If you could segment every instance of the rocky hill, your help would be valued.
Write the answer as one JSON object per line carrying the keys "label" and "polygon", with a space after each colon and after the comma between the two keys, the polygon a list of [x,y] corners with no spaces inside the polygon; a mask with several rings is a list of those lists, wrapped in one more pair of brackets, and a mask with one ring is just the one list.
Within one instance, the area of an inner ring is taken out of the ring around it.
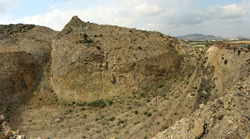
{"label": "rocky hill", "polygon": [[111,89],[108,97],[123,94],[130,96],[132,91],[136,91],[138,86],[138,79],[140,85],[144,86],[152,80],[157,71],[159,73],[158,78],[166,77],[178,70],[180,63],[180,59],[177,55],[178,51],[174,50],[184,44],[183,41],[170,37],[164,35],[158,32],[149,32],[106,25],[99,25],[91,23],[86,23],[82,21],[77,17],[73,17],[71,21],[66,26],[58,35],[52,44],[52,83],[54,91],[58,93],[59,96],[66,100],[91,101],[96,99],[90,91],[102,91],[97,87],[101,84],[107,84]]}
{"label": "rocky hill", "polygon": [[[204,109],[212,104],[212,100],[224,97],[235,84],[242,79],[248,82],[250,69],[250,52],[245,48],[232,48],[224,44],[216,44],[208,48],[202,49],[193,48],[182,40],[155,32],[151,32],[108,25],[100,25],[82,21],[75,15],[62,31],[57,32],[45,27],[30,25],[0,25],[0,97],[0,115],[4,113],[5,119],[13,130],[21,129],[23,134],[29,138],[36,137],[57,139],[86,138],[152,138],[160,131],[159,137],[165,136],[165,129],[169,129],[177,121],[185,117],[190,117],[190,124],[192,120],[191,114],[200,106]],[[214,132],[217,128],[212,126],[208,135],[200,136],[201,137],[211,137],[209,134],[216,134],[216,137],[223,137],[222,131]],[[239,136],[244,138],[249,130],[245,132],[240,132]],[[207,121],[202,121],[201,128],[207,126]],[[195,131],[197,122],[193,123],[191,129]],[[249,99],[246,99],[244,106],[248,107]],[[229,107],[227,111],[231,110],[232,101],[228,103]],[[240,114],[249,116],[240,110],[236,117]],[[0,130],[0,136],[8,136]],[[239,94],[246,96],[250,94],[243,92]],[[168,136],[177,136],[175,133]],[[224,122],[217,125],[223,126]],[[200,137],[191,135],[190,137]]]}

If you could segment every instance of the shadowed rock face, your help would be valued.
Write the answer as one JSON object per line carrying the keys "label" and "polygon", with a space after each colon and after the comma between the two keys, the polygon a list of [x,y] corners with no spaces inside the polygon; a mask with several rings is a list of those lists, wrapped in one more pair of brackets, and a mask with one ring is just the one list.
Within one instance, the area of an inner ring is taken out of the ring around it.
{"label": "shadowed rock face", "polygon": [[[0,103],[20,102],[31,98],[38,85],[41,81],[39,80],[42,78],[44,65],[49,62],[50,58],[50,49],[52,37],[53,39],[56,34],[56,32],[48,28],[30,25],[7,25],[1,26],[0,35]],[[14,30],[11,32],[8,30]]]}
{"label": "shadowed rock face", "polygon": [[0,100],[3,102],[17,102],[23,100],[23,98],[27,97],[28,99],[30,93],[35,90],[36,85],[38,80],[41,75],[42,69],[42,61],[38,59],[26,52],[20,52],[0,53],[0,65],[1,63],[0,72],[0,85],[1,83],[0,90]]}
{"label": "shadowed rock face", "polygon": [[[93,100],[94,96],[89,92],[94,91],[100,91],[99,84],[107,84],[111,88],[108,95],[101,95],[104,97],[108,97],[111,95],[117,95],[122,93],[129,94],[137,89],[138,83],[142,85],[148,84],[153,79],[155,74],[159,74],[160,77],[169,75],[177,70],[179,65],[179,60],[175,50],[175,46],[182,45],[183,42],[175,38],[169,37],[156,32],[149,32],[107,25],[99,25],[91,23],[86,23],[74,16],[72,19],[53,42],[52,45],[52,84],[54,89],[59,96],[69,100]],[[170,43],[173,45],[168,45]]]}

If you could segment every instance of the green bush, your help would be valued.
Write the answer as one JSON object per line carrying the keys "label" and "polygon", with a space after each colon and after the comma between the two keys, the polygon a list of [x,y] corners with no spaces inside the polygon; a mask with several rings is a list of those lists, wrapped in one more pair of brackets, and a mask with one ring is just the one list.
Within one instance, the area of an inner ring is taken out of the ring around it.
{"label": "green bush", "polygon": [[86,104],[86,102],[82,102],[77,104],[79,106],[85,106]]}
{"label": "green bush", "polygon": [[133,96],[134,95],[138,92],[132,92]]}
{"label": "green bush", "polygon": [[81,111],[87,110],[83,107],[82,106]]}
{"label": "green bush", "polygon": [[108,100],[108,104],[111,106],[113,104],[113,100]]}
{"label": "green bush", "polygon": [[146,96],[146,92],[142,92],[141,94],[140,92],[140,96],[144,98]]}
{"label": "green bush", "polygon": [[88,106],[95,107],[99,107],[99,101],[100,103],[101,108],[103,108],[107,105],[106,104],[103,100],[98,101],[98,100],[94,101],[93,101],[89,103],[88,102]]}
{"label": "green bush", "polygon": [[88,37],[88,35],[84,33],[83,37],[86,38]]}
{"label": "green bush", "polygon": [[95,47],[98,48],[96,49],[101,50],[101,47],[99,45]]}

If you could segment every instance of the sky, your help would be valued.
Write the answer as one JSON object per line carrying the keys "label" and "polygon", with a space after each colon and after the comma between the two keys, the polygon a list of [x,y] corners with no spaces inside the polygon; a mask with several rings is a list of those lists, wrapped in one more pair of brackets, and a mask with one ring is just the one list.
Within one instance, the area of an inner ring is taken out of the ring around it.
{"label": "sky", "polygon": [[222,36],[227,38],[240,36],[250,38],[250,0],[39,0],[0,0],[0,24],[20,23],[46,26],[58,31],[62,30],[65,25],[69,22],[73,15],[77,15],[81,20],[99,24],[107,24],[152,31],[158,31],[164,34],[174,36],[179,36],[188,34],[197,33],[208,35]]}

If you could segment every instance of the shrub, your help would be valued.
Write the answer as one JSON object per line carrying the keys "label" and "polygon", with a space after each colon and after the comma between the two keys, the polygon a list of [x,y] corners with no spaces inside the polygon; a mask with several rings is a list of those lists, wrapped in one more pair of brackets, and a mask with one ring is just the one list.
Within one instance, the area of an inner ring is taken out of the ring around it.
{"label": "shrub", "polygon": [[240,55],[241,51],[242,50],[238,50],[238,55]]}
{"label": "shrub", "polygon": [[111,106],[113,104],[113,100],[108,100],[108,104]]}
{"label": "shrub", "polygon": [[86,38],[88,37],[88,35],[84,33],[83,37]]}
{"label": "shrub", "polygon": [[95,47],[98,48],[96,49],[101,50],[101,47],[99,45]]}
{"label": "shrub", "polygon": [[86,104],[86,102],[82,102],[77,104],[79,105],[77,106],[85,106]]}
{"label": "shrub", "polygon": [[137,94],[135,93],[137,92],[132,92],[133,95]]}
{"label": "shrub", "polygon": [[115,117],[112,117],[108,120],[113,121],[115,120]]}
{"label": "shrub", "polygon": [[71,110],[66,111],[69,113],[74,112]]}
{"label": "shrub", "polygon": [[84,116],[85,120],[87,117],[87,115],[85,113]]}
{"label": "shrub", "polygon": [[81,111],[87,110],[83,107],[82,106]]}
{"label": "shrub", "polygon": [[147,113],[147,117],[153,116],[152,115],[152,113]]}
{"label": "shrub", "polygon": [[99,102],[100,102],[101,109],[102,107],[103,109],[106,105],[106,103],[102,100],[101,99],[98,103],[98,100],[94,101],[93,101],[89,103],[88,102],[88,106],[95,107],[99,107]]}
{"label": "shrub", "polygon": [[135,114],[138,114],[139,113],[138,110],[135,110]]}
{"label": "shrub", "polygon": [[123,120],[119,119],[118,123],[117,121],[117,126],[121,125],[119,124],[126,122]]}
{"label": "shrub", "polygon": [[83,43],[92,43],[94,41],[91,39],[84,38]]}
{"label": "shrub", "polygon": [[224,60],[224,61],[225,66],[228,62],[228,60]]}
{"label": "shrub", "polygon": [[71,33],[73,31],[71,30],[73,29],[69,28],[66,33],[67,34]]}
{"label": "shrub", "polygon": [[159,82],[157,85],[158,88],[162,88],[164,86],[164,82]]}

